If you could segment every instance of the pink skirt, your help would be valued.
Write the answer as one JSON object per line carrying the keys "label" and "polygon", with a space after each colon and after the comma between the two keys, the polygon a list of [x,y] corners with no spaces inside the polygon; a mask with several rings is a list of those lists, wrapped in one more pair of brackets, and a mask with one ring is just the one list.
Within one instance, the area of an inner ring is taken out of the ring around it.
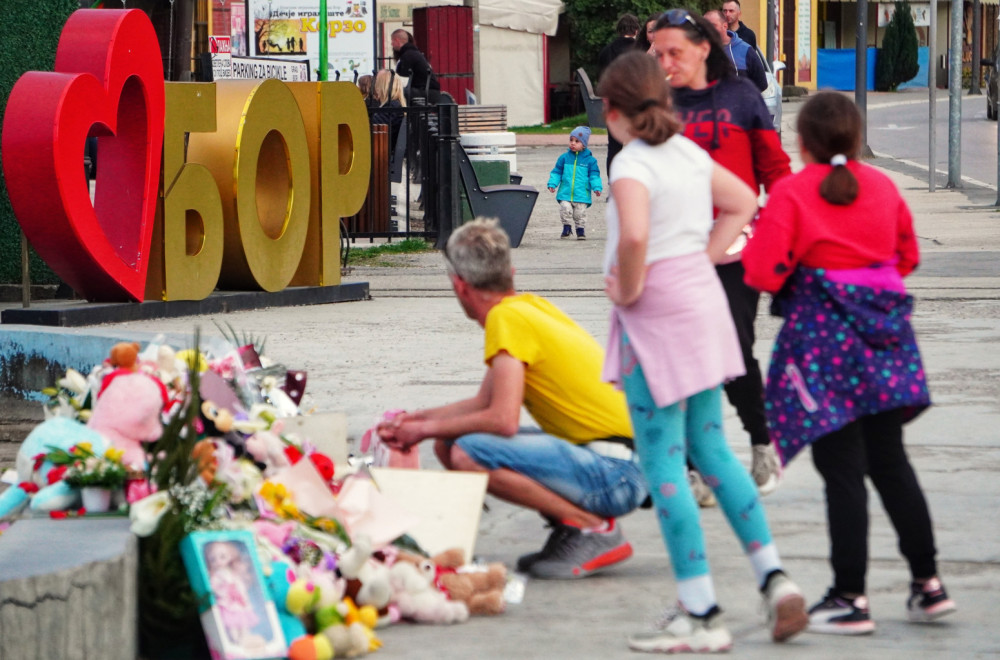
{"label": "pink skirt", "polygon": [[[612,310],[607,352],[602,377],[620,387],[623,368],[629,368],[622,359],[636,359],[641,367],[654,400],[659,407],[668,406],[746,373],[737,335],[725,294],[714,267],[704,251],[679,257],[657,261],[648,266],[643,292],[637,302],[626,308],[615,306]],[[628,336],[631,350],[622,352],[622,333]]]}

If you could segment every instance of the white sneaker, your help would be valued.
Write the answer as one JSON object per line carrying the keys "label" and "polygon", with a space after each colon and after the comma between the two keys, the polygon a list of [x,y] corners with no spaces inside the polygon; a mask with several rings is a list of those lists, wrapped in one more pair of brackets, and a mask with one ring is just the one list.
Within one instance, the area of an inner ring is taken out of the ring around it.
{"label": "white sneaker", "polygon": [[684,652],[707,653],[729,651],[732,646],[732,636],[721,622],[721,611],[715,606],[705,617],[697,617],[687,613],[679,603],[675,608],[668,609],[654,625],[651,631],[636,633],[628,637],[629,648],[636,651],[669,653]]}
{"label": "white sneaker", "polygon": [[780,480],[782,472],[780,461],[772,444],[766,445],[752,445],[752,454],[751,475],[758,488],[760,495],[767,495],[776,490]]}
{"label": "white sneaker", "polygon": [[782,572],[775,572],[768,581],[763,593],[767,609],[768,626],[771,630],[772,638],[775,642],[784,642],[808,627],[810,621],[804,597],[800,589]]}
{"label": "white sneaker", "polygon": [[688,475],[689,484],[696,501],[701,508],[708,508],[717,506],[717,501],[712,491],[706,483],[700,473],[695,470],[689,470]]}

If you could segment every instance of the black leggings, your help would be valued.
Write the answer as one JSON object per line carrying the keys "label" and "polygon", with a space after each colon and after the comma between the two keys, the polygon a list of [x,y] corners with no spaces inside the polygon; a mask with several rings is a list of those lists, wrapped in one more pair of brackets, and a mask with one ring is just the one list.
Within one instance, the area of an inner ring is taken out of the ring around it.
{"label": "black leggings", "polygon": [[719,265],[716,269],[728,300],[730,311],[735,325],[746,370],[746,374],[725,384],[724,389],[729,401],[735,408],[744,428],[750,436],[751,445],[770,445],[764,409],[764,389],[759,364],[752,353],[755,339],[754,325],[757,313],[759,293],[744,283],[744,267],[740,261],[734,263]]}
{"label": "black leggings", "polygon": [[834,589],[841,593],[864,594],[868,554],[868,507],[865,474],[871,478],[898,537],[898,548],[908,562],[914,580],[936,576],[935,548],[931,520],[925,498],[903,446],[901,410],[894,410],[862,418],[837,431],[824,436],[812,444],[813,463],[825,481],[831,565],[834,573]]}

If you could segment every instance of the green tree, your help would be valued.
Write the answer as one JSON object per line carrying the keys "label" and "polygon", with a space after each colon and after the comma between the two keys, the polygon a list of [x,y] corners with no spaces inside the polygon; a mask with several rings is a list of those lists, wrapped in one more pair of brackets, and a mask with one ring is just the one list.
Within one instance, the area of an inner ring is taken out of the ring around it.
{"label": "green tree", "polygon": [[918,41],[909,3],[904,0],[895,2],[895,12],[886,28],[882,46],[879,50],[877,58],[875,88],[879,91],[895,91],[899,85],[914,78],[919,71],[918,58]]}
{"label": "green tree", "polygon": [[572,43],[571,64],[572,68],[583,67],[596,85],[598,78],[598,55],[601,49],[617,36],[615,30],[619,17],[627,12],[638,17],[641,27],[648,17],[675,7],[687,7],[700,12],[709,4],[700,0],[684,2],[678,0],[669,0],[662,2],[655,0],[566,0],[566,10]]}

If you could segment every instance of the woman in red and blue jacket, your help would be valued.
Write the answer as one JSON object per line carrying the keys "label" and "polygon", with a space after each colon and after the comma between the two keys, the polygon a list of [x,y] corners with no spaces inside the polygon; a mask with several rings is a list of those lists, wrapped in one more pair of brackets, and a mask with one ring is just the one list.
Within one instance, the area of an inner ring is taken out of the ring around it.
{"label": "woman in red and blue jacket", "polygon": [[[719,34],[707,20],[686,9],[676,9],[664,13],[657,22],[653,35],[656,55],[674,93],[674,105],[685,126],[684,135],[706,150],[715,161],[737,175],[755,191],[768,190],[775,181],[791,173],[788,156],[783,150],[761,94],[749,80],[737,77],[722,47]],[[773,491],[780,475],[780,465],[769,437],[764,412],[764,393],[760,367],[753,354],[754,330],[759,294],[744,283],[744,271],[740,257],[746,238],[744,234],[728,251],[729,258],[716,267],[726,293],[739,338],[747,374],[726,384],[725,391],[750,437],[752,449],[752,474],[762,495]]]}

